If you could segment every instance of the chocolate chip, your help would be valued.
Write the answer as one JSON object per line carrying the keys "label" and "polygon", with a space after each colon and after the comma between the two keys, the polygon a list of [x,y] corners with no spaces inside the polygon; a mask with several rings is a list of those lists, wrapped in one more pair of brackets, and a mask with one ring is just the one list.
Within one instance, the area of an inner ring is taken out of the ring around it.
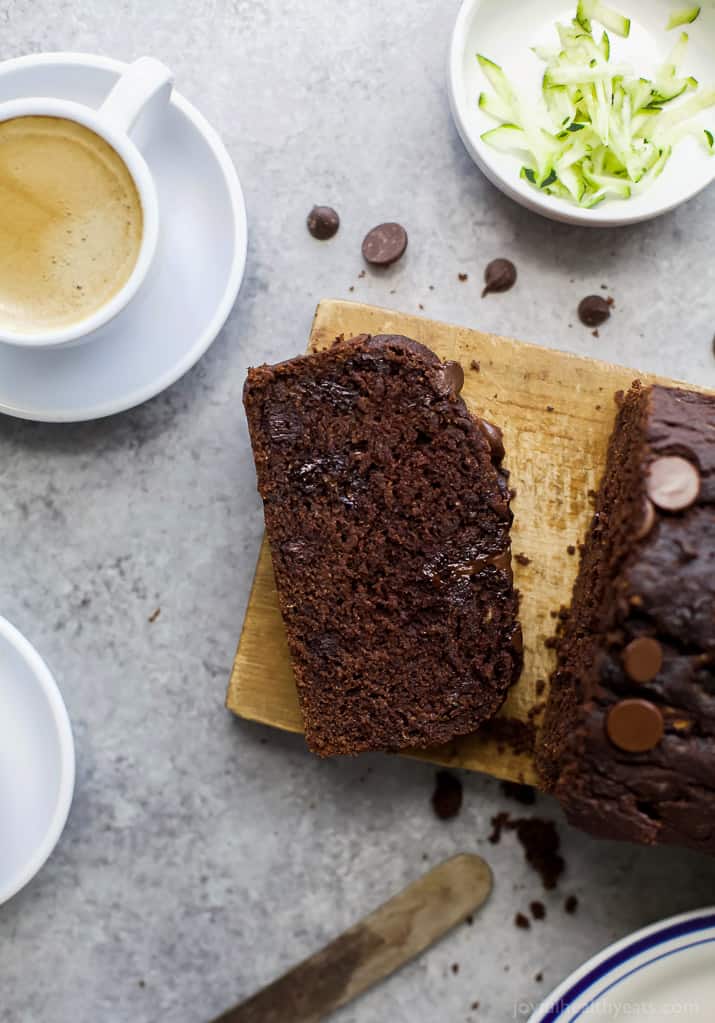
{"label": "chocolate chip", "polygon": [[444,383],[449,392],[457,397],[463,388],[465,378],[463,369],[460,363],[455,361],[447,361],[443,367],[443,377]]}
{"label": "chocolate chip", "polygon": [[308,215],[307,220],[307,226],[310,233],[313,237],[319,240],[327,240],[333,237],[337,233],[340,222],[338,214],[333,208],[326,206],[314,206]]}
{"label": "chocolate chip", "polygon": [[367,262],[379,266],[388,266],[400,259],[406,249],[408,240],[406,231],[399,223],[389,222],[374,227],[365,237],[362,244],[362,255]]}
{"label": "chocolate chip", "polygon": [[645,538],[651,532],[656,520],[656,514],[654,504],[645,496],[643,502],[642,518],[634,536],[635,540],[639,541]]}
{"label": "chocolate chip", "polygon": [[491,451],[492,459],[498,462],[504,458],[505,453],[502,430],[497,426],[481,418],[478,423],[489,444]]}
{"label": "chocolate chip", "polygon": [[679,511],[690,507],[699,497],[701,482],[698,470],[691,462],[680,456],[662,456],[650,464],[646,487],[650,498],[658,508],[669,511]]}
{"label": "chocolate chip", "polygon": [[581,321],[584,325],[591,327],[597,327],[603,324],[610,316],[610,306],[608,302],[599,295],[591,295],[582,299],[578,307],[578,314]]}
{"label": "chocolate chip", "polygon": [[499,258],[490,262],[485,269],[485,286],[482,292],[482,298],[492,292],[503,292],[508,290],[515,284],[517,277],[517,271],[515,266],[510,260]]}
{"label": "chocolate chip", "polygon": [[612,743],[625,752],[636,753],[646,752],[656,747],[664,735],[664,720],[658,707],[648,701],[640,699],[626,699],[611,707],[606,720],[606,728],[608,736]]}
{"label": "chocolate chip", "polygon": [[641,636],[631,641],[624,650],[622,656],[624,668],[629,678],[635,682],[644,683],[648,682],[655,678],[662,668],[663,658],[663,651],[660,643],[655,639],[645,636]]}

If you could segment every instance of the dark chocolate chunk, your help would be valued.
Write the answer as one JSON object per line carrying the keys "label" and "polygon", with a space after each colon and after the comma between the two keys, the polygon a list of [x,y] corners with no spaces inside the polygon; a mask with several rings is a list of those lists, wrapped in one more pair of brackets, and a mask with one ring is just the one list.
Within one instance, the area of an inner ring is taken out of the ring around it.
{"label": "dark chocolate chunk", "polygon": [[333,208],[326,206],[314,206],[308,215],[307,220],[307,226],[310,233],[313,237],[319,240],[327,240],[333,237],[338,231],[340,222],[338,214]]}
{"label": "dark chocolate chunk", "polygon": [[581,300],[578,307],[578,314],[581,321],[584,325],[591,327],[597,327],[603,324],[610,316],[610,306],[607,300],[598,295],[590,295]]}
{"label": "dark chocolate chunk", "polygon": [[405,251],[408,240],[406,231],[399,223],[389,222],[378,225],[365,236],[362,245],[362,255],[367,262],[378,266],[389,266],[401,258]]}
{"label": "dark chocolate chunk", "polygon": [[700,475],[697,468],[685,458],[675,455],[658,457],[650,464],[646,484],[648,494],[652,502],[662,510],[671,511],[681,511],[691,506],[698,498],[701,486]]}
{"label": "dark chocolate chunk", "polygon": [[493,459],[499,463],[504,457],[505,451],[503,441],[503,432],[499,427],[481,418],[478,422],[489,443],[491,450]]}
{"label": "dark chocolate chunk", "polygon": [[638,699],[626,699],[612,706],[606,718],[606,727],[608,736],[615,746],[626,752],[633,753],[647,752],[657,746],[664,734],[664,721],[660,709],[654,704],[646,700]]}
{"label": "dark chocolate chunk", "polygon": [[509,259],[499,258],[490,262],[485,269],[485,286],[482,292],[482,297],[493,292],[503,292],[508,290],[515,284],[517,277],[517,271],[515,265]]}
{"label": "dark chocolate chunk", "polygon": [[456,397],[459,395],[464,385],[465,378],[463,369],[460,363],[456,361],[449,361],[444,364],[443,374],[443,378],[448,391]]}
{"label": "dark chocolate chunk", "polygon": [[432,806],[437,817],[442,820],[454,819],[460,812],[463,799],[463,789],[461,781],[448,771],[439,771],[436,776],[435,788],[432,797]]}
{"label": "dark chocolate chunk", "polygon": [[623,663],[626,673],[632,681],[643,683],[649,682],[657,676],[661,669],[663,661],[663,652],[661,644],[656,640],[647,636],[641,636],[631,641],[623,652]]}

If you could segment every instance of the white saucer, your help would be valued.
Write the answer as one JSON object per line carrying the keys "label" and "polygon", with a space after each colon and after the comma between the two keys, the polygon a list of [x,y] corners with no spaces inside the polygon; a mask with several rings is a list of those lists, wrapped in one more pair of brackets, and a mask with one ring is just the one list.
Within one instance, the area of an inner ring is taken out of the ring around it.
{"label": "white saucer", "polygon": [[[232,162],[217,134],[191,104],[175,91],[165,125],[143,146],[139,124],[137,139],[155,179],[160,203],[161,233],[154,270],[134,302],[86,344],[61,350],[33,351],[0,344],[0,412],[27,419],[56,422],[89,420],[126,410],[158,394],[190,369],[210,346],[231,312],[244,273],[247,245],[247,224],[242,190]],[[107,58],[85,54],[57,53],[25,57],[0,63],[0,102],[32,95],[46,95],[75,100],[97,108],[127,65]]]}
{"label": "white saucer", "polygon": [[39,871],[53,850],[65,826],[73,794],[75,773],[74,746],[68,716],[58,688],[48,668],[28,641],[4,618],[0,618],[0,904],[12,897]]}
{"label": "white saucer", "polygon": [[626,1020],[671,1021],[676,1018],[693,1023],[712,1023],[715,1003],[715,907],[669,919],[644,929],[611,946],[588,962],[553,992],[530,1018],[529,1023],[592,1023],[598,1020]]}

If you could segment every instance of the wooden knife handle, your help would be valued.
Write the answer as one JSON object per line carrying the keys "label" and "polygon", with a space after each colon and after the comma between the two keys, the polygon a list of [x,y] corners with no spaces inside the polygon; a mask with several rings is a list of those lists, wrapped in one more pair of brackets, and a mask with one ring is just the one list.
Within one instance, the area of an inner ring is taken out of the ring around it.
{"label": "wooden knife handle", "polygon": [[215,1019],[212,1023],[318,1023],[330,1013],[353,999],[415,957],[481,906],[491,891],[491,872],[484,860],[474,855],[462,854],[439,865],[331,943],[244,1002]]}

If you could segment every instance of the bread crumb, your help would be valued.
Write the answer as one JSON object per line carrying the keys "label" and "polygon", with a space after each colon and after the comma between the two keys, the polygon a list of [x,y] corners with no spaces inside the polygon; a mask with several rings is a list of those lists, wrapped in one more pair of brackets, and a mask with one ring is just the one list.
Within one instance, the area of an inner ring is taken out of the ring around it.
{"label": "bread crumb", "polygon": [[564,908],[567,913],[572,915],[575,914],[578,908],[579,902],[578,898],[574,895],[571,895],[566,898],[564,905]]}

